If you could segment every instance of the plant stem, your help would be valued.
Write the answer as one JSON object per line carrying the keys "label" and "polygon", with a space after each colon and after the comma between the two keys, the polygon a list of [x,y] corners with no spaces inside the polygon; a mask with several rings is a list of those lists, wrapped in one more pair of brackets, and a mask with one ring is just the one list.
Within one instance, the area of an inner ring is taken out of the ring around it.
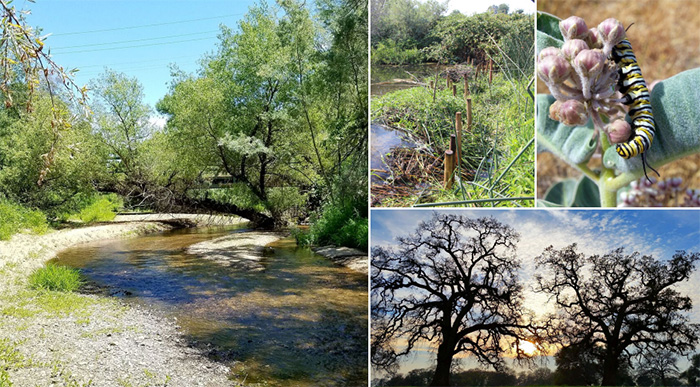
{"label": "plant stem", "polygon": [[[614,170],[608,168],[607,169],[603,163],[602,170],[598,184],[601,203],[601,207],[617,207],[617,189],[611,187],[609,183],[615,178]],[[602,155],[610,147],[610,143],[606,133],[602,129],[600,135],[601,141]]]}

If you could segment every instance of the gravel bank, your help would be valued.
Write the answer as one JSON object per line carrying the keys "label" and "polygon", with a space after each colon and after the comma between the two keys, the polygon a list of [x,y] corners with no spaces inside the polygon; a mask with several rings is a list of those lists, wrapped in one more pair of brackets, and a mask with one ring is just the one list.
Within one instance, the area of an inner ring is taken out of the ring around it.
{"label": "gravel bank", "polygon": [[0,321],[0,386],[6,377],[16,386],[78,386],[82,385],[115,386],[167,385],[172,386],[217,386],[238,385],[228,379],[229,368],[206,358],[204,349],[196,349],[184,339],[175,321],[156,314],[144,308],[128,306],[117,299],[92,295],[40,292],[27,289],[26,278],[31,271],[39,267],[61,250],[84,242],[137,235],[171,229],[183,219],[195,225],[221,225],[241,222],[241,218],[182,215],[163,215],[132,215],[118,217],[114,223],[75,229],[55,231],[42,235],[14,235],[11,240],[0,242]]}
{"label": "gravel bank", "polygon": [[359,250],[346,247],[326,246],[318,247],[312,249],[314,252],[332,260],[333,261],[338,264],[343,265],[351,269],[364,274],[368,274],[369,259],[367,253],[363,252]]}
{"label": "gravel bank", "polygon": [[211,260],[223,266],[235,266],[245,270],[258,271],[264,270],[264,268],[259,262],[262,257],[266,245],[284,237],[282,233],[254,231],[243,233],[236,233],[207,241],[194,244],[187,248],[186,253],[201,256],[205,259]]}

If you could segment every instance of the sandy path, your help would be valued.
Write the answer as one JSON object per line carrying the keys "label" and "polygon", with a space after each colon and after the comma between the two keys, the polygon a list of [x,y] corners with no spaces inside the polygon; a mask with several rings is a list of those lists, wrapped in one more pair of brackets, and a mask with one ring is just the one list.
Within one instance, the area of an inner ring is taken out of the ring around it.
{"label": "sandy path", "polygon": [[227,217],[155,215],[130,215],[116,218],[115,223],[68,230],[53,231],[43,235],[14,235],[11,240],[0,242],[0,313],[0,366],[5,362],[6,371],[0,367],[0,386],[5,376],[16,386],[94,385],[99,386],[156,385],[181,386],[215,386],[238,385],[228,379],[229,368],[212,361],[205,356],[206,349],[197,349],[185,339],[175,321],[156,314],[152,310],[127,305],[116,299],[100,296],[58,293],[48,294],[26,289],[26,278],[33,269],[40,267],[60,250],[86,242],[163,231],[174,227],[170,221],[174,219],[187,219],[195,224],[210,225],[221,225],[241,222],[240,218]]}

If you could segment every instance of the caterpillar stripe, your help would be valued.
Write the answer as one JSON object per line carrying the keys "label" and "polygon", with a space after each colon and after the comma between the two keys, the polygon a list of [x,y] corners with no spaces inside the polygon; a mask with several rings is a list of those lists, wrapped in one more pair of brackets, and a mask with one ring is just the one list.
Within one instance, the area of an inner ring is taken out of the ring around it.
{"label": "caterpillar stripe", "polygon": [[638,64],[629,41],[625,38],[612,49],[612,59],[618,64],[620,77],[618,83],[620,87],[620,91],[623,95],[623,103],[630,106],[629,114],[632,119],[633,134],[630,140],[624,143],[616,144],[616,150],[619,155],[626,159],[641,155],[645,177],[649,180],[646,171],[646,166],[659,175],[647,162],[644,153],[651,147],[655,133],[655,127],[649,91]]}

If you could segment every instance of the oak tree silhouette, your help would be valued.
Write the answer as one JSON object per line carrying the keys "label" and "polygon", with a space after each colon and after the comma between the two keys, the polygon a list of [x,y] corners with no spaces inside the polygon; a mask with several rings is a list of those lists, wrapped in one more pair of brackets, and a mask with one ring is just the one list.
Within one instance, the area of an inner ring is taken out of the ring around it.
{"label": "oak tree silhouette", "polygon": [[[435,213],[429,221],[420,223],[415,233],[397,238],[399,248],[377,247],[372,248],[372,361],[375,366],[389,370],[396,365],[398,357],[409,354],[420,341],[438,344],[436,368],[430,386],[446,386],[450,384],[450,372],[454,356],[460,353],[470,353],[481,363],[499,371],[505,368],[503,356],[510,349],[520,360],[529,358],[519,345],[522,340],[537,341],[539,328],[532,323],[532,314],[523,308],[523,289],[518,277],[520,263],[515,257],[515,248],[520,236],[514,229],[491,218],[472,219],[457,215]],[[399,339],[402,343],[400,350],[395,344]]]}
{"label": "oak tree silhouette", "polygon": [[618,385],[621,369],[633,359],[649,351],[666,350],[685,355],[694,350],[699,341],[700,324],[690,323],[687,314],[692,308],[691,298],[680,293],[675,286],[689,279],[700,254],[677,251],[669,261],[657,260],[650,256],[637,253],[625,254],[621,247],[604,255],[585,256],[576,250],[576,243],[559,250],[549,247],[536,260],[538,269],[542,271],[536,277],[536,291],[548,294],[559,310],[550,341],[557,342],[565,348],[586,346],[593,348],[602,372],[600,383],[605,386]]}

